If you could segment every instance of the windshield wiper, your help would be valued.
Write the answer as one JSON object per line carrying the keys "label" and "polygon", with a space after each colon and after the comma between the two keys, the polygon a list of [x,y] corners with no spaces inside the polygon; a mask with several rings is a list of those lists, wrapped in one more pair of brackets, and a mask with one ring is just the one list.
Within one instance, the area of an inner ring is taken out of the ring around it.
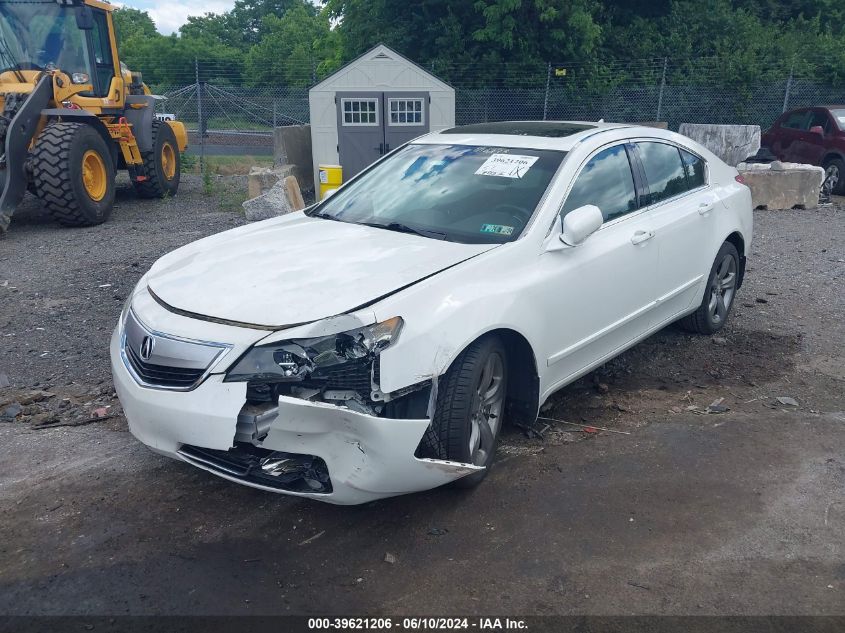
{"label": "windshield wiper", "polygon": [[360,224],[367,226],[399,232],[412,234],[428,238],[433,238],[443,240],[447,240],[447,235],[444,233],[426,229],[416,229],[405,224],[398,222],[381,223],[361,222]]}
{"label": "windshield wiper", "polygon": [[336,217],[332,215],[315,210],[309,211],[305,210],[304,214],[309,217],[317,217],[330,220],[337,221],[341,221]]}

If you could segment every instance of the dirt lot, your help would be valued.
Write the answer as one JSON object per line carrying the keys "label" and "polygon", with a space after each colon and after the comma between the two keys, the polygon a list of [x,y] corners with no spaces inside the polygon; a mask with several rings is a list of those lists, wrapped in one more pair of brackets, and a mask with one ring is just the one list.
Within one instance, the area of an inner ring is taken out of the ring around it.
{"label": "dirt lot", "polygon": [[377,614],[845,614],[845,208],[841,204],[811,210],[755,212],[756,234],[747,278],[729,325],[719,338],[694,337],[670,327],[557,395],[542,415],[617,431],[586,432],[578,427],[552,422],[539,438],[507,430],[491,477],[476,491],[441,490],[354,507],[336,507],[251,490],[151,453],[130,436],[110,384],[107,341],[129,290],[153,260],[174,247],[243,222],[234,205],[240,184],[219,185],[211,196],[193,179],[175,199],[141,203],[122,188],[113,218],[103,226],[73,231],[55,226],[30,202],[0,244],[0,404],[0,497],[0,614]]}

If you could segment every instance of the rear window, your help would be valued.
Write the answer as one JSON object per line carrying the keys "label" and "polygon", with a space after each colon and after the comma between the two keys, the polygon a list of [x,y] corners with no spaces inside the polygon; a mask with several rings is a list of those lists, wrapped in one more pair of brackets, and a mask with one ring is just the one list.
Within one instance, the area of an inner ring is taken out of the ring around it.
{"label": "rear window", "polygon": [[840,130],[845,130],[845,109],[835,109],[830,111],[838,125]]}

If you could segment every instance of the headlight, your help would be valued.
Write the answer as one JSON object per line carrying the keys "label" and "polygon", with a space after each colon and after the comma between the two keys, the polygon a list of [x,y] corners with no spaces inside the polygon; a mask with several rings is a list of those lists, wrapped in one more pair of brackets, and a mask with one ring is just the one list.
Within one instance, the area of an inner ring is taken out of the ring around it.
{"label": "headlight", "polygon": [[226,382],[258,381],[263,382],[294,382],[304,380],[310,376],[354,360],[373,358],[396,341],[403,325],[401,317],[395,317],[388,320],[368,326],[329,336],[306,339],[295,339],[252,348],[230,369],[225,378]]}

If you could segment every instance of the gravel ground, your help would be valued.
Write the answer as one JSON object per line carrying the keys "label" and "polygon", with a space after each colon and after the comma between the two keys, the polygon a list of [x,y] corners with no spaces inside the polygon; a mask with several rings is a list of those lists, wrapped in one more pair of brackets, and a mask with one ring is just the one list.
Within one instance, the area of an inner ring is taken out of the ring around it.
{"label": "gravel ground", "polygon": [[[0,242],[0,409],[19,404],[17,421],[0,424],[0,613],[444,613],[645,613],[696,614],[845,613],[845,459],[845,345],[845,208],[841,202],[814,210],[755,211],[755,235],[747,277],[727,328],[715,338],[691,336],[671,326],[558,394],[545,406],[543,416],[629,433],[594,432],[557,422],[539,422],[528,436],[517,428],[506,431],[491,478],[475,492],[440,490],[353,508],[338,508],[247,489],[150,453],[129,435],[109,379],[107,343],[128,291],[156,258],[178,246],[244,222],[236,203],[244,180],[222,178],[206,196],[198,179],[188,179],[176,199],[138,202],[127,186],[120,188],[114,216],[103,226],[73,230],[56,227],[30,199]],[[727,412],[706,413],[715,402]]]}
{"label": "gravel ground", "polygon": [[184,244],[245,223],[238,207],[238,194],[246,189],[245,178],[227,177],[218,179],[213,193],[205,196],[200,177],[184,177],[178,198],[162,200],[138,200],[127,180],[119,185],[114,212],[108,222],[96,227],[69,229],[54,224],[35,198],[29,195],[15,215],[9,232],[0,242],[0,326],[3,344],[0,354],[0,371],[6,372],[13,386],[63,385],[70,382],[97,384],[110,379],[108,360],[108,341],[125,298],[143,273],[162,255]]}

